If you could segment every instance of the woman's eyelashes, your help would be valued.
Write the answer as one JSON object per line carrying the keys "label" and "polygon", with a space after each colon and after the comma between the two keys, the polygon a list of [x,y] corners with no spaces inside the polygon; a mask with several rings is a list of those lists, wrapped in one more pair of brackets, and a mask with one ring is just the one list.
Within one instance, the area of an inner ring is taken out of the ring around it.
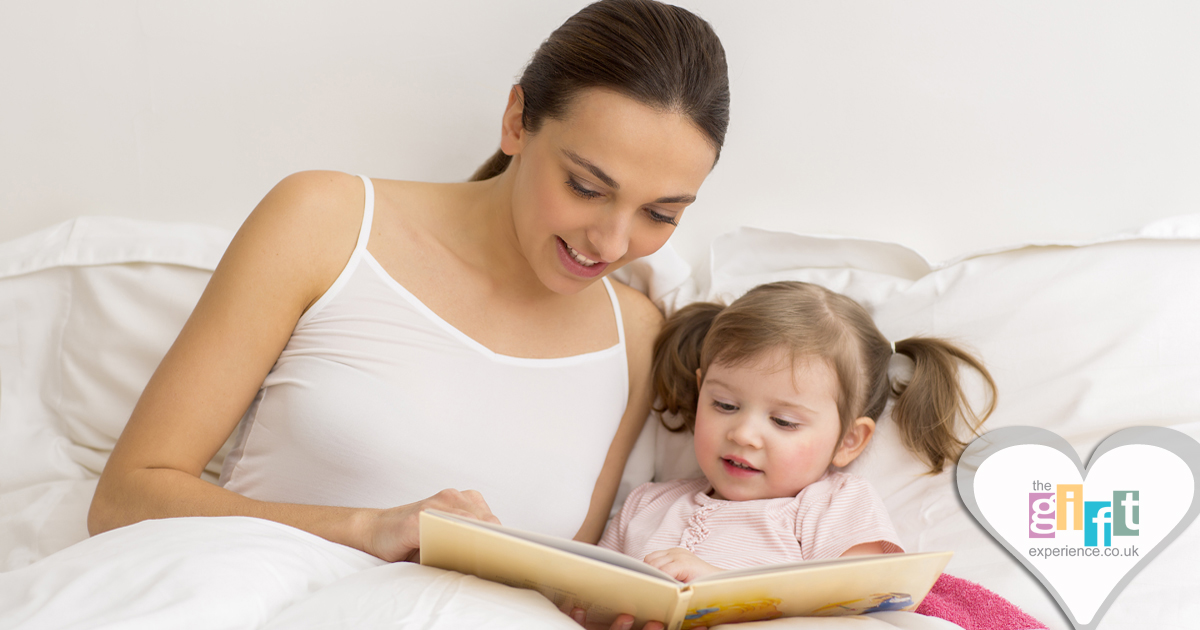
{"label": "woman's eyelashes", "polygon": [[673,217],[659,213],[651,209],[647,208],[647,212],[651,219],[660,223],[665,223],[673,226],[677,225],[676,219]]}
{"label": "woman's eyelashes", "polygon": [[603,193],[590,189],[577,182],[573,177],[569,177],[566,183],[573,193],[582,198],[592,200],[603,196]]}
{"label": "woman's eyelashes", "polygon": [[[594,190],[582,184],[573,177],[568,177],[566,183],[569,189],[577,196],[586,200],[594,200],[603,197],[605,193]],[[662,223],[676,226],[677,222],[675,217],[658,212],[650,208],[646,208],[645,210],[650,219],[658,223]]]}

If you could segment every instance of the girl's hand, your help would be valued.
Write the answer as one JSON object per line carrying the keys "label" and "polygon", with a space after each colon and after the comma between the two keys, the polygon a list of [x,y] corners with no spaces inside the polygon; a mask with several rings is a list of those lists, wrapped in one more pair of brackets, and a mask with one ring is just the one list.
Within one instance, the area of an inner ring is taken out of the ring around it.
{"label": "girl's hand", "polygon": [[499,520],[495,517],[479,492],[472,490],[460,491],[448,488],[429,498],[410,504],[385,510],[378,510],[368,513],[362,532],[363,550],[389,562],[406,561],[419,562],[419,513],[427,509],[436,509],[455,515],[500,524]]}
{"label": "girl's hand", "polygon": [[[623,614],[618,616],[608,628],[600,624],[586,622],[586,611],[581,608],[574,608],[569,612],[569,616],[581,626],[590,630],[634,630],[633,626],[634,620],[633,615]],[[664,626],[661,622],[655,621],[649,621],[639,630],[664,630]],[[707,630],[702,628],[698,628],[695,630]]]}
{"label": "girl's hand", "polygon": [[676,579],[684,582],[688,582],[723,570],[702,560],[689,551],[679,547],[650,553],[645,557],[644,562],[671,575]]}

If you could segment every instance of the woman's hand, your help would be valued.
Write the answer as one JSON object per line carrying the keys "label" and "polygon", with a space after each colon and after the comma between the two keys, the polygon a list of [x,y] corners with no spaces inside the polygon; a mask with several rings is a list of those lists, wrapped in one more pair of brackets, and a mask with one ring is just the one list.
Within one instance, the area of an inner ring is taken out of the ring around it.
{"label": "woman's hand", "polygon": [[[590,630],[633,630],[634,616],[627,614],[621,614],[614,620],[610,626],[606,627],[601,624],[586,622],[586,611],[581,608],[574,608],[569,612],[569,616],[581,626]],[[664,626],[661,622],[655,621],[649,621],[639,630],[664,630]],[[698,627],[696,630],[705,630]]]}
{"label": "woman's hand", "polygon": [[679,547],[650,553],[645,557],[644,562],[671,575],[676,579],[684,582],[688,582],[718,572],[722,570],[702,560],[689,551]]}
{"label": "woman's hand", "polygon": [[473,490],[462,491],[446,489],[431,497],[411,504],[370,513],[362,535],[363,550],[389,562],[404,561],[419,562],[419,513],[427,509],[435,509],[459,516],[500,524],[499,520],[494,516],[480,493]]}

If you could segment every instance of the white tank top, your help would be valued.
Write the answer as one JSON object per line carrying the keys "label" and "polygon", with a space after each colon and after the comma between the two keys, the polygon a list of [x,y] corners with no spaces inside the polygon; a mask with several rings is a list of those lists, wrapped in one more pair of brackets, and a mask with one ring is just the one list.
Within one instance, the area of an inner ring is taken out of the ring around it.
{"label": "white tank top", "polygon": [[349,262],[328,291],[301,317],[290,339],[241,422],[235,446],[224,464],[220,485],[258,500],[337,506],[386,508],[412,503],[446,488],[478,489],[503,524],[570,538],[583,523],[598,475],[627,404],[628,378],[624,332],[619,305],[611,284],[604,280],[615,314],[619,343],[607,349],[564,358],[538,359],[498,355],[450,325],[394,280],[366,250],[375,202],[371,181],[363,176],[367,196],[361,230]]}

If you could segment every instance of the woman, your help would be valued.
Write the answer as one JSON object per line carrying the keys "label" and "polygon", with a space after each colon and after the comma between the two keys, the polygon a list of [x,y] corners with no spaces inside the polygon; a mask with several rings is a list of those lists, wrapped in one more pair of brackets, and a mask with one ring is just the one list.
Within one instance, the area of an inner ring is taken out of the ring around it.
{"label": "woman", "polygon": [[[681,9],[645,0],[611,0],[590,5],[571,18],[540,47],[510,96],[501,124],[500,152],[466,184],[436,184],[368,179],[328,172],[301,173],[282,180],[257,206],[234,238],[195,310],[144,392],[101,477],[87,523],[93,534],[147,519],[191,515],[247,515],[281,522],[391,561],[416,557],[418,512],[430,508],[596,541],[602,533],[625,461],[649,409],[649,354],[661,317],[645,296],[604,278],[620,267],[663,246],[718,158],[728,119],[728,89],[723,49],[707,23]],[[240,435],[218,487],[199,480],[200,471],[241,423]]]}

